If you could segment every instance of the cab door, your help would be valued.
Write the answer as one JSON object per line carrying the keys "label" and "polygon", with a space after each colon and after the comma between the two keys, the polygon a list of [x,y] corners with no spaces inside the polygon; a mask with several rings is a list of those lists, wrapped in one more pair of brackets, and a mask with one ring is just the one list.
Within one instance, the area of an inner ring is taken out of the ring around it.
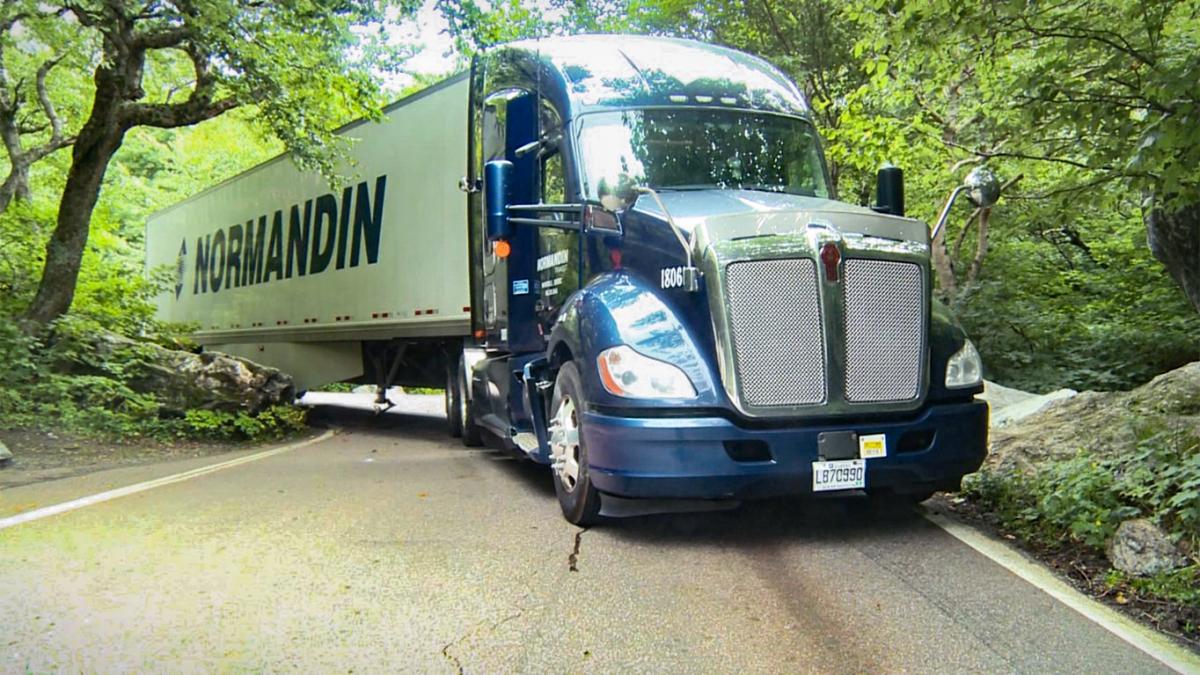
{"label": "cab door", "polygon": [[[532,273],[536,268],[536,233],[525,227],[515,228],[510,242],[510,254],[506,257],[498,256],[493,245],[486,236],[486,224],[481,217],[476,223],[472,238],[474,245],[479,247],[480,275],[478,305],[487,346],[499,349],[515,349],[527,330],[517,318],[523,315],[532,316],[534,302]],[[538,167],[536,157],[531,154],[518,157],[515,150],[537,139],[536,94],[521,88],[504,88],[487,94],[483,99],[481,120],[482,163],[502,159],[512,162],[514,169],[509,187],[508,203],[529,203],[535,201]]]}
{"label": "cab door", "polygon": [[[540,336],[544,339],[549,335],[561,306],[572,293],[580,287],[580,233],[576,230],[563,229],[552,227],[540,227],[538,233],[538,254],[536,267],[538,295],[535,305],[536,318]],[[565,149],[560,142],[539,160],[538,175],[540,204],[566,204],[568,200],[568,179]],[[540,113],[541,117],[542,137],[563,137],[563,124],[561,115],[549,102],[543,99]]]}

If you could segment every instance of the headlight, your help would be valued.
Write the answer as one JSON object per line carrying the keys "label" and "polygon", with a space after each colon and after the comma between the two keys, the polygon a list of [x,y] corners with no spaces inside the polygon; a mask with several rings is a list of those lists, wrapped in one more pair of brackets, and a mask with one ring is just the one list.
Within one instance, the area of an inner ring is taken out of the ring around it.
{"label": "headlight", "polygon": [[970,340],[966,340],[962,348],[948,360],[944,385],[948,388],[961,388],[973,386],[980,384],[982,380],[982,365],[980,357],[976,349]]}
{"label": "headlight", "polygon": [[682,370],[671,364],[644,356],[625,345],[608,348],[600,354],[597,360],[600,378],[605,390],[614,395],[631,398],[695,398],[696,392],[690,380]]}

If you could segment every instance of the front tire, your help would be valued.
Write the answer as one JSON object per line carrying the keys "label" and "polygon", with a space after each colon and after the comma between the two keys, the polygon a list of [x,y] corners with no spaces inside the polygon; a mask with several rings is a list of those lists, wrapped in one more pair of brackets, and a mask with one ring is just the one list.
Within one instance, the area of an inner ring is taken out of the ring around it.
{"label": "front tire", "polygon": [[570,522],[583,528],[598,523],[601,504],[599,491],[591,484],[586,444],[582,433],[583,423],[583,403],[581,379],[574,364],[568,362],[559,370],[552,399],[549,425],[552,465],[556,494],[564,516]]}
{"label": "front tire", "polygon": [[461,437],[463,430],[461,414],[461,403],[460,398],[463,392],[459,386],[456,367],[448,366],[446,370],[446,382],[444,398],[447,421],[447,431],[450,436],[456,438]]}
{"label": "front tire", "polygon": [[479,447],[483,445],[482,431],[475,421],[470,402],[469,394],[470,382],[464,360],[460,360],[458,370],[458,411],[457,416],[459,421],[460,431],[459,435],[465,447]]}

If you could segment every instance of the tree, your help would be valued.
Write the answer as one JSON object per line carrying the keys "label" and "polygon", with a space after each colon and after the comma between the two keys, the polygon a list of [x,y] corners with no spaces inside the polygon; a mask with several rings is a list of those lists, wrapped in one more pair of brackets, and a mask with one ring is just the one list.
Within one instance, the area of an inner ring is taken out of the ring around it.
{"label": "tree", "polygon": [[982,160],[1006,160],[1027,167],[1034,163],[1069,168],[1058,185],[1025,196],[1053,200],[1068,197],[1082,203],[1118,186],[1139,202],[1150,248],[1196,309],[1200,309],[1200,175],[1194,169],[1200,162],[1200,20],[1193,0],[1072,0],[1034,5],[1016,0],[970,5],[949,4],[935,0],[894,3],[884,0],[860,0],[852,10],[865,36],[858,47],[886,74],[895,98],[907,98],[935,113],[945,113],[949,101],[963,101],[972,127],[986,131],[972,139],[945,139],[953,148]]}
{"label": "tree", "polygon": [[64,60],[80,51],[71,44],[79,37],[62,35],[60,10],[48,10],[37,3],[5,0],[0,5],[0,139],[9,159],[9,172],[0,185],[0,213],[4,212],[14,199],[28,201],[31,195],[30,170],[32,165],[74,142],[74,136],[66,131],[67,120],[53,100],[48,79],[51,71],[57,68],[61,71]]}
{"label": "tree", "polygon": [[[260,123],[280,138],[300,164],[333,176],[336,160],[331,152],[332,128],[354,115],[378,115],[377,87],[371,76],[352,59],[353,48],[370,34],[352,27],[386,20],[384,3],[373,0],[302,0],[284,3],[223,0],[83,0],[38,4],[42,10],[56,13],[99,42],[99,53],[95,55],[91,110],[78,132],[37,292],[24,317],[31,328],[49,323],[70,309],[92,215],[107,168],[129,131],[139,126],[174,128],[193,125],[243,105],[254,104]],[[180,66],[191,72],[179,79]]]}

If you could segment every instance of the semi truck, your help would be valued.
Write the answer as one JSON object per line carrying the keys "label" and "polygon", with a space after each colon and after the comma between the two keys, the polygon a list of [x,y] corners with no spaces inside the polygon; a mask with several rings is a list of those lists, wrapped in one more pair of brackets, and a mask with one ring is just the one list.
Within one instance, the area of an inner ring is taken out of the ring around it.
{"label": "semi truck", "polygon": [[[792,81],[765,60],[691,40],[612,35],[561,37],[511,43],[477,54],[468,70],[388,106],[381,122],[355,122],[338,131],[350,144],[349,180],[338,186],[279,157],[153,215],[147,223],[147,267],[175,269],[175,284],[157,299],[160,318],[191,323],[202,347],[241,356],[289,372],[301,391],[337,381],[374,383],[383,407],[389,385],[444,387],[448,432],[470,447],[488,442],[549,467],[563,514],[572,524],[591,524],[608,498],[733,500],[830,492],[920,500],[939,490],[954,489],[985,457],[987,425],[979,355],[952,314],[931,296],[930,228],[905,214],[902,172],[887,166],[878,175],[876,205],[838,202],[807,101]],[[998,196],[995,177],[983,170],[954,192],[941,217],[961,192],[985,208]]]}

